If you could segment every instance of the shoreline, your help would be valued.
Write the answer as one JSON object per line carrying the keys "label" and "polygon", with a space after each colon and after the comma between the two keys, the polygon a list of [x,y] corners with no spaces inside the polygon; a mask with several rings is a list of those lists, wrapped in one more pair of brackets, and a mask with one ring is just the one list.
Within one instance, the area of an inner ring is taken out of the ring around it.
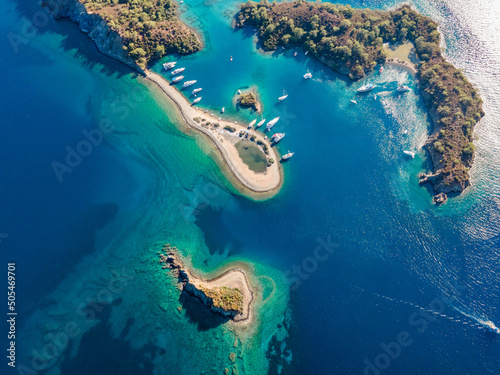
{"label": "shoreline", "polygon": [[[221,119],[194,107],[175,86],[170,83],[161,75],[146,69],[144,78],[158,87],[169,100],[174,103],[187,127],[195,130],[208,137],[216,148],[229,172],[239,186],[235,186],[240,193],[245,194],[246,190],[257,198],[269,198],[278,193],[283,183],[283,173],[279,163],[280,157],[275,147],[270,147],[270,143],[261,133],[226,119]],[[238,136],[239,132],[248,130],[250,135],[255,135],[255,142],[259,140],[268,146],[269,153],[268,157],[274,159],[274,163],[263,173],[255,173],[243,162],[234,144],[245,138]],[[217,129],[205,127],[200,125],[207,122],[221,124]],[[236,129],[234,133],[224,130],[224,126],[230,126]],[[198,123],[193,118],[205,119],[207,121]]]}
{"label": "shoreline", "polygon": [[[160,256],[160,262],[165,264],[162,268],[169,268],[178,278],[178,283],[181,283],[182,287],[188,294],[199,299],[205,303],[207,298],[201,291],[205,289],[222,288],[234,288],[239,290],[242,295],[243,303],[243,307],[242,312],[231,317],[230,320],[233,324],[240,326],[252,325],[255,321],[255,315],[253,312],[253,306],[256,291],[252,287],[243,265],[238,263],[232,263],[226,264],[221,270],[213,271],[218,275],[211,278],[207,278],[211,274],[200,275],[199,271],[195,271],[192,265],[187,266],[185,260],[178,252],[176,248],[165,245],[163,249],[166,254]],[[219,310],[221,308],[216,308],[213,312],[228,316]]]}

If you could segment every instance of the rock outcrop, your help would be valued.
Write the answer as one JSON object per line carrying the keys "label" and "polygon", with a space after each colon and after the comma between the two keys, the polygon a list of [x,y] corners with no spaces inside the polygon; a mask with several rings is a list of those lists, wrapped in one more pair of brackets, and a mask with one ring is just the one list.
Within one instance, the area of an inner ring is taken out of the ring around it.
{"label": "rock outcrop", "polygon": [[210,282],[205,281],[194,277],[190,271],[185,267],[177,255],[174,247],[170,247],[169,245],[165,245],[163,250],[166,254],[160,254],[160,263],[164,263],[163,268],[171,270],[173,274],[178,280],[181,289],[190,295],[197,298],[214,312],[234,320],[238,320],[242,317],[243,311],[243,294],[236,288],[231,288],[222,286],[209,286]]}
{"label": "rock outcrop", "polygon": [[77,0],[47,0],[45,4],[49,7],[54,18],[67,18],[78,24],[81,30],[89,35],[89,36],[95,43],[100,52],[121,62],[127,65],[133,69],[143,74],[143,71],[134,61],[123,48],[123,40],[119,33],[111,29],[103,18],[97,14],[89,13],[83,4]]}

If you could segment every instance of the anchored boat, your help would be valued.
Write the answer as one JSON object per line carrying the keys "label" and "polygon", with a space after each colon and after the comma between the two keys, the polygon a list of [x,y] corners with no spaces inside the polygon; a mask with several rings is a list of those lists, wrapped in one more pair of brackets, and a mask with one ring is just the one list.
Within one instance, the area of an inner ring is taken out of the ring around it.
{"label": "anchored boat", "polygon": [[397,89],[398,92],[405,92],[410,91],[410,88],[408,86],[404,85],[399,85]]}
{"label": "anchored boat", "polygon": [[178,76],[172,79],[173,84],[174,83],[181,81],[183,78],[184,80],[184,76]]}
{"label": "anchored boat", "polygon": [[304,74],[304,79],[310,79],[312,78],[312,74],[310,72],[306,72],[308,73]]}
{"label": "anchored boat", "polygon": [[280,117],[279,116],[275,118],[269,122],[266,126],[266,130],[269,131],[278,121]]}
{"label": "anchored boat", "polygon": [[191,81],[186,81],[183,85],[182,87],[185,88],[192,85],[198,81],[195,80],[189,80]]}
{"label": "anchored boat", "polygon": [[288,153],[282,156],[281,160],[284,161],[285,161],[291,158],[294,154],[294,153],[289,151]]}
{"label": "anchored boat", "polygon": [[172,75],[176,75],[184,71],[186,69],[184,68],[178,68],[171,72]]}
{"label": "anchored boat", "polygon": [[178,62],[168,62],[170,63],[165,63],[163,64],[163,68],[166,70],[172,69],[177,63]]}
{"label": "anchored boat", "polygon": [[200,100],[201,102],[202,97],[201,96],[193,100],[193,104],[195,104],[199,102]]}
{"label": "anchored boat", "polygon": [[248,130],[249,129],[255,124],[257,120],[255,119],[252,121],[251,122],[248,126]]}
{"label": "anchored boat", "polygon": [[271,138],[272,141],[276,144],[280,141],[285,137],[285,133],[278,133],[274,134]]}
{"label": "anchored boat", "polygon": [[257,123],[256,128],[259,128],[261,126],[265,123],[266,119],[263,119]]}
{"label": "anchored boat", "polygon": [[194,89],[192,92],[192,95],[196,95],[198,92],[202,91],[202,88],[196,88],[198,89]]}

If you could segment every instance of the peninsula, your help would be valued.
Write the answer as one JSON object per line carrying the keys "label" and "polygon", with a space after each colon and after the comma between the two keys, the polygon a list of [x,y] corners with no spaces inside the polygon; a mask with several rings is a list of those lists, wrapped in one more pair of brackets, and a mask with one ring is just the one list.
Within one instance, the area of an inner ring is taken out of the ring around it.
{"label": "peninsula", "polygon": [[[229,173],[228,177],[241,192],[255,199],[267,199],[278,192],[283,183],[283,173],[278,161],[280,157],[276,148],[272,148],[270,143],[264,135],[227,119],[223,119],[194,107],[180,91],[161,76],[147,69],[147,64],[167,53],[175,53],[184,54],[196,52],[202,47],[196,34],[177,18],[175,2],[168,0],[122,2],[89,0],[48,0],[47,4],[55,18],[66,17],[79,24],[80,28],[94,40],[99,51],[126,64],[137,71],[156,86],[170,101],[174,102],[184,123],[189,127],[208,137],[218,151]],[[235,145],[243,139],[256,143],[256,147],[260,147],[266,160],[266,171],[255,172],[243,161]],[[158,20],[146,26],[146,19]]]}
{"label": "peninsula", "polygon": [[481,99],[478,92],[466,78],[461,71],[445,60],[441,53],[438,25],[431,19],[420,14],[407,5],[388,11],[361,9],[327,3],[313,3],[301,0],[292,2],[256,3],[250,1],[242,5],[235,22],[236,27],[255,27],[262,48],[267,51],[290,45],[300,45],[328,66],[355,79],[362,78],[377,65],[387,62],[387,53],[384,49],[384,43],[398,44],[408,41],[416,46],[416,54],[420,61],[416,67],[424,100],[434,124],[434,128],[425,146],[433,161],[433,172],[419,175],[421,183],[431,183],[436,193],[462,192],[470,183],[469,170],[472,164],[475,149],[472,136],[474,126],[484,115]]}
{"label": "peninsula", "polygon": [[165,244],[161,253],[159,261],[164,269],[170,269],[180,285],[181,289],[190,295],[197,298],[213,311],[226,317],[230,318],[233,322],[241,324],[251,324],[253,317],[252,308],[252,304],[254,300],[254,293],[250,285],[245,271],[240,268],[232,268],[209,280],[204,279],[200,276],[195,274],[193,270],[186,266],[179,255],[177,249],[169,244]]}

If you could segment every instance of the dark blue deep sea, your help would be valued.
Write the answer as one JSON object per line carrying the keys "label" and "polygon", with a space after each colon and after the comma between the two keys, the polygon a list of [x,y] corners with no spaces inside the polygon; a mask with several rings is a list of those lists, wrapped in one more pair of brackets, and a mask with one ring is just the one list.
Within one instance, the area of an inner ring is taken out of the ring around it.
{"label": "dark blue deep sea", "polygon": [[[500,324],[500,91],[497,84],[500,61],[498,5],[484,0],[410,1],[415,8],[439,22],[445,54],[480,89],[486,115],[475,128],[476,155],[470,189],[441,207],[432,206],[432,193],[418,185],[417,174],[429,168],[429,159],[421,148],[432,126],[419,93],[418,81],[404,69],[393,66],[367,78],[378,86],[366,96],[355,95],[362,82],[353,82],[294,49],[267,54],[258,51],[251,30],[235,31],[229,26],[238,2],[185,0],[180,6],[182,19],[202,33],[206,49],[189,57],[166,56],[186,67],[185,78],[196,79],[203,88],[203,107],[216,110],[225,105],[227,115],[244,122],[253,119],[250,113],[231,108],[231,97],[237,89],[256,85],[264,103],[264,117],[282,116],[274,130],[287,132],[279,152],[295,151],[294,158],[284,165],[285,181],[282,191],[269,201],[257,202],[238,195],[220,171],[209,146],[181,128],[174,110],[128,68],[98,53],[92,41],[68,20],[55,21],[36,1],[0,0],[0,72],[0,266],[6,279],[8,262],[16,262],[17,330],[17,369],[9,368],[4,355],[0,373],[53,374],[218,374],[234,365],[240,373],[307,374],[500,374],[500,336],[487,332],[485,322]],[[227,357],[235,337],[189,302],[181,302],[186,312],[177,314],[173,292],[145,276],[145,259],[156,243],[164,241],[179,244],[198,266],[214,267],[233,257],[254,263],[257,271],[276,281],[270,308],[279,322],[269,319],[250,346],[242,337],[235,365]],[[127,284],[96,310],[97,316],[81,324],[85,305],[100,298],[111,276],[125,269]],[[398,1],[348,1],[353,7],[392,8]],[[62,343],[53,338],[75,321],[81,331]],[[98,129],[103,120],[113,129],[91,144],[85,135]],[[406,95],[395,95],[396,84],[405,82],[413,89]],[[284,88],[290,96],[284,103],[274,104]],[[47,343],[59,343],[56,353],[48,354]],[[416,150],[415,159],[406,158],[402,150]],[[305,82],[301,76],[309,70],[315,78]],[[72,166],[56,174],[57,163]],[[4,326],[1,342],[5,346],[8,326]],[[160,73],[162,60],[152,68]],[[78,148],[84,156],[74,157]]]}

